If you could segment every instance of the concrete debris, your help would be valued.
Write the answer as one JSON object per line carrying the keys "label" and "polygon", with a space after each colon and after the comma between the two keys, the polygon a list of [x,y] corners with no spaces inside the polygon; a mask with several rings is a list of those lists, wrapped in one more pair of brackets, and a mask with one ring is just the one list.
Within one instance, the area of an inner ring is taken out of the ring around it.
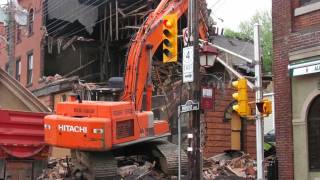
{"label": "concrete debris", "polygon": [[204,160],[203,175],[204,179],[206,180],[219,179],[227,177],[235,177],[249,179],[255,179],[256,173],[255,161],[250,156],[250,155],[238,152],[231,152],[227,153],[224,153]]}
{"label": "concrete debris", "polygon": [[[239,152],[231,152],[227,153],[224,153],[204,160],[203,175],[203,179],[207,180],[218,179],[255,179],[256,171],[255,162],[250,155]],[[156,168],[156,162],[150,162],[146,161],[142,164],[135,160],[132,164],[128,165],[124,165],[118,168],[117,173],[120,178],[124,180],[160,180],[177,179],[177,177],[168,177],[163,173]],[[58,159],[54,158],[50,159],[47,168],[43,172],[36,180],[53,180],[72,179],[71,174],[73,167],[72,163],[71,158],[67,157],[66,158]]]}
{"label": "concrete debris", "polygon": [[44,81],[45,84],[47,84],[55,82],[63,79],[63,77],[61,75],[57,74],[53,76],[43,76],[40,80],[40,81]]}
{"label": "concrete debris", "polygon": [[156,162],[151,163],[147,161],[145,161],[144,165],[140,166],[139,165],[138,163],[133,164],[135,165],[130,165],[119,167],[117,172],[120,177],[125,180],[167,180],[164,178],[164,174],[159,173],[155,168],[155,166]]}
{"label": "concrete debris", "polygon": [[125,166],[118,168],[117,173],[119,176],[124,177],[132,175],[134,171],[136,171],[138,169],[138,165],[128,165],[126,166]]}
{"label": "concrete debris", "polygon": [[65,158],[59,159],[51,158],[48,163],[47,169],[43,170],[43,173],[36,179],[39,180],[62,180],[70,176],[71,169],[72,167],[71,158],[67,157]]}
{"label": "concrete debris", "polygon": [[[145,161],[143,165],[138,165],[140,164],[136,162],[132,165],[126,165],[118,168],[117,173],[119,178],[125,180],[168,180],[168,178],[162,173],[156,169],[156,162],[151,163],[147,161]],[[48,163],[47,167],[37,179],[38,180],[59,180],[74,179],[71,174],[72,174],[73,166],[71,159],[71,158],[67,157],[65,158],[59,159],[55,158],[51,158]]]}

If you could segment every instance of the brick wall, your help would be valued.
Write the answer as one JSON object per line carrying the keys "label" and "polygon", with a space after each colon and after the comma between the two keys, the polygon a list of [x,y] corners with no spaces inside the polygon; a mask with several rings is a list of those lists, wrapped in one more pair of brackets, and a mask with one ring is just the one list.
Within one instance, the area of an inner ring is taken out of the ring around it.
{"label": "brick wall", "polygon": [[[208,138],[207,136],[206,146],[204,150],[204,154],[207,158],[224,152],[226,150],[231,150],[231,121],[224,121],[224,113],[233,100],[232,95],[235,91],[231,88],[229,84],[226,84],[224,89],[215,90],[215,102],[214,111],[205,113],[205,116],[207,124],[207,132]],[[256,144],[255,135],[255,124],[251,122],[247,122],[243,121],[242,124],[242,145],[243,149],[242,150],[251,155],[255,157],[256,153],[255,144]],[[252,101],[255,95],[254,92],[250,91],[249,97],[250,97]]]}
{"label": "brick wall", "polygon": [[[314,29],[313,31],[307,32],[309,31],[295,32],[290,34],[289,41],[289,52],[291,52],[299,50],[316,46],[320,46],[320,28],[318,29]],[[319,16],[320,18],[320,13]]]}
{"label": "brick wall", "polygon": [[290,180],[294,179],[293,166],[293,142],[292,127],[291,84],[289,75],[288,71],[289,55],[288,57],[289,49],[289,39],[292,27],[292,16],[291,1],[283,0],[273,0],[272,8],[273,26],[273,43],[274,61],[273,65],[274,75],[275,106],[275,121],[276,135],[277,151],[277,155],[279,162],[279,179],[283,179]]}
{"label": "brick wall", "polygon": [[302,6],[298,0],[286,1],[288,0],[273,0],[272,8],[273,26],[273,40],[274,62],[274,76],[275,104],[275,120],[277,149],[277,155],[279,162],[279,179],[294,179],[293,154],[292,108],[291,95],[291,80],[288,73],[289,53],[295,51],[320,45],[320,10],[315,11],[298,16],[294,16],[294,9]]}
{"label": "brick wall", "polygon": [[320,24],[320,11],[313,11],[315,12],[310,12],[310,13],[295,17],[294,20],[294,29],[295,31],[308,30],[310,29],[311,31],[314,27],[318,27]]}
{"label": "brick wall", "polygon": [[[19,0],[20,6],[22,6],[29,11],[32,9],[34,10],[34,17],[33,32],[29,36],[27,26],[20,26],[21,32],[21,43],[15,43],[15,62],[19,57],[21,60],[21,79],[20,81],[22,85],[27,86],[31,90],[35,89],[35,88],[39,87],[39,80],[42,75],[41,66],[42,68],[41,53],[41,44],[43,37],[43,31],[41,30],[42,24],[42,1]],[[32,84],[27,85],[27,55],[29,52],[33,52],[33,73]],[[0,68],[5,68],[5,65],[8,61],[7,54],[5,46],[1,42],[0,51]],[[0,30],[1,35],[6,36],[4,29]],[[14,75],[16,72],[16,64],[14,61]],[[16,31],[17,33],[17,28]]]}
{"label": "brick wall", "polygon": [[[295,32],[300,31],[313,31],[313,28],[319,27],[320,23],[320,11],[318,10],[316,11],[315,11],[298,16],[294,16],[294,13],[292,13],[293,21],[293,29]],[[294,12],[295,8],[298,8],[303,6],[304,5],[300,3],[300,0],[292,0],[291,7],[291,11]]]}

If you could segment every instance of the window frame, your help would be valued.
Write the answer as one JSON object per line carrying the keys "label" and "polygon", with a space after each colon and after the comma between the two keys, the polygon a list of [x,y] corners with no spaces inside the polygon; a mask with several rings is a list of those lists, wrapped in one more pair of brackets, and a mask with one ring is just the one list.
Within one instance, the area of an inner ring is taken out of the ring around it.
{"label": "window frame", "polygon": [[34,22],[35,18],[34,14],[34,10],[32,7],[29,11],[28,20],[28,35],[31,36],[32,36],[34,32],[33,29],[34,31],[33,25],[34,27]]}
{"label": "window frame", "polygon": [[[31,52],[27,53],[27,86],[32,85],[33,81],[33,77],[34,61],[34,55],[32,50]],[[32,60],[30,64],[30,61],[30,57],[32,57]]]}
{"label": "window frame", "polygon": [[[312,132],[310,132],[312,128],[311,127],[315,128],[316,126],[314,123],[313,125],[311,121],[310,123],[312,117],[310,117],[313,109],[311,109],[317,107],[317,103],[320,103],[320,95],[318,95],[312,100],[310,104],[309,109],[307,112],[307,130],[308,148],[308,168],[310,172],[320,172],[320,163],[318,163],[318,165],[311,164],[313,163],[317,163],[318,162],[320,158],[320,154],[318,153],[319,151],[317,148],[311,149],[311,144],[314,148],[315,145],[312,140],[310,136]],[[318,133],[317,137],[313,138],[317,140],[320,138],[320,133]],[[318,154],[319,157],[317,158],[310,157],[316,154]],[[312,165],[316,166],[318,167],[313,168],[312,169]],[[311,150],[313,150],[316,152],[312,152],[311,154]],[[318,121],[320,127],[320,120],[319,122]],[[320,116],[319,117],[320,119]]]}
{"label": "window frame", "polygon": [[22,35],[22,31],[19,26],[18,24],[16,27],[16,44],[18,44],[22,42],[21,35]]}
{"label": "window frame", "polygon": [[16,59],[16,66],[15,79],[20,82],[21,80],[21,71],[22,73],[21,68],[22,70],[21,63],[21,58],[20,57]]}
{"label": "window frame", "polygon": [[9,65],[8,61],[5,65],[5,70],[8,74],[9,72]]}

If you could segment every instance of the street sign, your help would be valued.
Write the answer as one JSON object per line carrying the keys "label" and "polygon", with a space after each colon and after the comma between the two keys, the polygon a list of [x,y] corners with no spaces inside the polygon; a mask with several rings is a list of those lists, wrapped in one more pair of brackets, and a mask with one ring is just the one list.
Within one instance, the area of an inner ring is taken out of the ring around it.
{"label": "street sign", "polygon": [[193,102],[192,100],[188,100],[185,105],[180,105],[178,111],[179,115],[180,113],[184,113],[194,111],[199,110],[199,103],[197,102]]}
{"label": "street sign", "polygon": [[213,111],[214,105],[214,89],[211,87],[202,87],[202,94],[200,103],[201,105],[201,109],[204,110],[209,110]]}
{"label": "street sign", "polygon": [[194,58],[193,60],[194,54],[194,50],[193,46],[189,46],[191,47],[187,47],[183,48],[183,83],[193,82],[194,80]]}

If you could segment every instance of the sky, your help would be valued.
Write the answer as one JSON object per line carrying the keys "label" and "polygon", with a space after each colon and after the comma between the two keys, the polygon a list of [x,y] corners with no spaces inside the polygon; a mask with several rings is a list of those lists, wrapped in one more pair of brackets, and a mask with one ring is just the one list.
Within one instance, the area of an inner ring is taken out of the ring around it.
{"label": "sky", "polygon": [[[271,13],[271,1],[273,0],[207,0],[208,6],[208,8],[210,8],[213,10],[212,15],[217,22],[219,27],[229,28],[233,30],[238,30],[238,26],[241,21],[249,20],[255,13],[256,12],[262,10],[269,10]],[[4,3],[8,1],[6,0],[0,0],[0,3]],[[223,23],[221,20],[218,19],[223,19]]]}
{"label": "sky", "polygon": [[[267,10],[271,12],[271,0],[207,0],[208,5],[209,6],[207,7],[212,9],[212,16],[217,22],[219,27],[220,27],[228,28],[236,31],[238,30],[238,26],[242,21],[249,20],[257,11],[266,10]],[[218,19],[223,19],[223,23],[221,20]]]}

